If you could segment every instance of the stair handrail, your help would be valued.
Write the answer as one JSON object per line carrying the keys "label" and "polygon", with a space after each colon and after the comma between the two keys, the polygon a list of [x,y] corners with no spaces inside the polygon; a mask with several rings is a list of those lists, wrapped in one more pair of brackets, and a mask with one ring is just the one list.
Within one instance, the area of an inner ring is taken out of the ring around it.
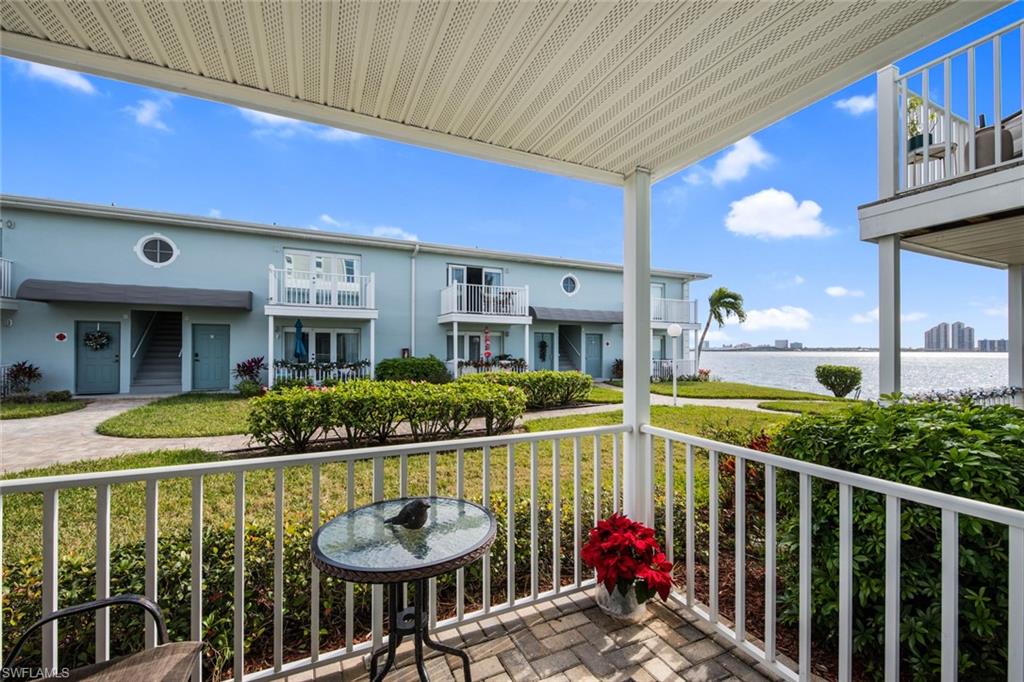
{"label": "stair handrail", "polygon": [[145,341],[153,325],[159,314],[160,313],[155,313],[150,319],[137,345],[131,354],[131,358],[134,359]]}
{"label": "stair handrail", "polygon": [[[575,353],[578,358],[582,358],[582,355],[579,349],[578,350],[567,335],[565,338],[566,343]],[[561,337],[559,341],[561,347]]]}

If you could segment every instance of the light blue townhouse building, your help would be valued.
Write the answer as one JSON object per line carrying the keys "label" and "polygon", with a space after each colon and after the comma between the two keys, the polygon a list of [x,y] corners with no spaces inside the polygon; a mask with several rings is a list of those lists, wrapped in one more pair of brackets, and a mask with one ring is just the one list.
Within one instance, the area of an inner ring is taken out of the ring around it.
{"label": "light blue townhouse building", "polygon": [[[8,195],[0,197],[0,365],[28,360],[44,372],[38,390],[68,389],[79,395],[231,390],[235,363],[260,355],[272,361],[268,381],[298,374],[316,382],[329,377],[372,376],[376,362],[389,357],[434,355],[445,360],[452,374],[481,371],[498,358],[522,359],[517,368],[582,370],[598,378],[610,378],[614,361],[622,356],[623,269],[617,265],[113,207]],[[697,307],[689,296],[689,283],[709,275],[657,269],[652,272],[652,373],[671,373],[669,325],[681,326],[678,372],[693,373],[691,349],[698,325]]]}

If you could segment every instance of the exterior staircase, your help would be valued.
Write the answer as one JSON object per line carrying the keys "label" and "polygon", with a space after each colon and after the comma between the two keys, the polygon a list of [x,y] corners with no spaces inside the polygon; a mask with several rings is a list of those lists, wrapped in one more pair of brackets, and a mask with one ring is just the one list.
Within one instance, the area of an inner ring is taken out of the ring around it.
{"label": "exterior staircase", "polygon": [[568,353],[560,350],[558,360],[558,371],[572,371],[576,369],[573,364],[571,357]]}
{"label": "exterior staircase", "polygon": [[158,312],[149,332],[148,346],[144,350],[144,355],[132,381],[132,391],[138,393],[181,393],[181,362],[180,353],[182,348],[181,317],[180,313]]}

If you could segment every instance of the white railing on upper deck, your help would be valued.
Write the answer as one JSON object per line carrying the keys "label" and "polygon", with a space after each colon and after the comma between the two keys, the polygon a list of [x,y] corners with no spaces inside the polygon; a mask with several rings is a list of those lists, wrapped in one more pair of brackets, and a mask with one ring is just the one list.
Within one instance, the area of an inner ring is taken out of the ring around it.
{"label": "white railing on upper deck", "polygon": [[651,320],[657,322],[693,323],[697,322],[697,300],[659,298],[651,298]]}
{"label": "white railing on upper deck", "polygon": [[0,258],[0,298],[8,298],[13,297],[13,261],[5,258]]}
{"label": "white railing on upper deck", "polygon": [[283,269],[269,266],[269,284],[268,303],[276,305],[305,306],[320,308],[368,309],[375,309],[375,274],[359,276],[355,275],[331,274]]}
{"label": "white railing on upper deck", "polygon": [[[431,626],[444,629],[592,587],[594,573],[583,565],[580,555],[586,532],[602,517],[620,509],[621,494],[622,438],[629,426],[609,426],[390,446],[40,478],[0,480],[0,528],[9,498],[21,495],[42,496],[42,614],[72,605],[62,602],[58,567],[61,550],[59,512],[63,494],[94,491],[96,528],[95,598],[108,597],[111,590],[111,499],[126,487],[145,485],[144,508],[125,512],[144,520],[145,596],[159,603],[160,552],[160,490],[164,485],[190,481],[191,513],[181,530],[191,536],[190,603],[173,605],[189,612],[191,640],[234,642],[233,651],[220,653],[232,661],[234,680],[279,679],[347,658],[363,656],[384,637],[383,589],[372,587],[368,634],[358,629],[352,584],[346,582],[343,595],[330,598],[332,613],[344,612],[343,637],[337,650],[323,651],[321,574],[313,565],[306,576],[287,576],[288,584],[308,585],[308,634],[285,638],[285,529],[311,532],[328,520],[323,504],[328,489],[338,496],[343,482],[347,509],[388,497],[445,495],[475,500],[495,509],[501,518],[504,554],[496,548],[480,560],[481,587],[467,596],[481,607],[467,610],[466,569],[457,571],[454,590],[442,596],[452,612],[439,611],[438,578],[430,580],[429,615]],[[245,606],[256,586],[246,584],[247,529],[272,515],[272,652],[260,652],[270,667],[247,671]],[[235,607],[230,622],[205,619],[204,569],[221,554],[204,555],[203,532],[218,523],[208,518],[225,512],[233,516],[234,546],[232,551],[233,589],[216,598]],[[42,667],[58,670],[67,652],[60,648],[56,622],[42,630]],[[99,610],[95,630],[97,663],[109,659],[111,648],[109,615]],[[233,477],[233,509],[204,503],[206,485],[224,487],[224,476]],[[247,495],[247,487],[273,487],[272,510],[260,511]],[[285,499],[309,501],[308,514],[285,523]],[[0,631],[0,653],[20,634],[6,627]],[[147,617],[147,647],[155,644],[155,627]],[[194,680],[210,678],[200,659]],[[502,575],[492,575],[492,560],[506,564]],[[552,510],[564,510],[556,523],[551,523]],[[528,556],[516,555],[516,548],[529,547]],[[306,617],[289,611],[289,621]]]}
{"label": "white railing on upper deck", "polygon": [[[1024,679],[1024,511],[1016,510],[653,427],[643,426],[650,478],[656,482],[654,493],[648,499],[648,514],[652,519],[662,515],[668,561],[674,561],[676,504],[685,507],[685,588],[674,597],[711,623],[744,650],[787,679],[802,682],[812,680],[811,656],[812,644],[812,482],[835,485],[838,490],[838,573],[837,582],[839,635],[838,680],[851,681],[853,668],[854,556],[853,492],[866,491],[885,497],[884,625],[882,654],[886,680],[900,680],[901,569],[900,548],[903,524],[901,509],[905,502],[941,510],[941,644],[941,680],[957,680],[958,654],[960,516],[990,521],[1008,528],[1008,643],[1007,681],[1014,682]],[[798,505],[798,659],[796,671],[779,661],[777,645],[778,535],[778,501],[786,513]],[[733,461],[734,483],[733,547],[734,577],[722,579],[720,550],[729,540],[721,537],[719,470],[723,459]],[[764,638],[747,636],[747,551],[750,541],[764,558]],[[750,465],[764,477],[764,500],[764,531],[756,537],[747,535],[748,516],[757,512],[746,507]],[[706,472],[708,497],[707,544],[698,549],[695,518],[695,471]],[[776,480],[779,472],[799,477],[798,499],[778,500]],[[707,556],[707,603],[697,600],[697,556]],[[728,583],[734,586],[731,627],[720,612],[719,590]],[[681,463],[685,480],[682,502],[677,502],[674,482]],[[664,502],[656,509],[657,491],[664,490]]]}
{"label": "white railing on upper deck", "polygon": [[[902,75],[892,68],[880,72],[878,85],[880,177],[884,186],[891,176],[892,189],[882,186],[882,197],[973,173],[978,170],[996,168],[1020,161],[1024,95],[1013,95],[1013,100],[1006,99],[1003,94],[1024,92],[1024,83],[1012,83],[1011,79],[1020,77],[1022,67],[1005,62],[1023,60],[1004,49],[1004,45],[1019,44],[1024,35],[1024,20],[1020,20]],[[980,125],[979,115],[986,116],[985,126]],[[1003,42],[1015,32],[1020,37]]]}
{"label": "white railing on upper deck", "polygon": [[441,290],[441,314],[469,314],[516,317],[524,317],[529,315],[529,291],[528,287],[469,284],[455,283]]}

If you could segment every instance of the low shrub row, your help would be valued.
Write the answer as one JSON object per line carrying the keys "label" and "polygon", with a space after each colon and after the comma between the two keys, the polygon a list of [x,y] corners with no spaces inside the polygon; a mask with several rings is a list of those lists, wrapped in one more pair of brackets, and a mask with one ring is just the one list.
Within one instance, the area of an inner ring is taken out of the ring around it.
{"label": "low shrub row", "polygon": [[489,384],[440,384],[387,381],[356,380],[325,388],[295,387],[272,391],[252,400],[248,421],[249,432],[253,439],[266,446],[294,452],[306,451],[316,440],[336,435],[346,440],[353,447],[368,443],[384,444],[394,437],[400,424],[407,421],[414,441],[459,437],[475,418],[483,418],[488,436],[509,431],[526,410],[526,394],[515,387]]}
{"label": "low shrub row", "polygon": [[60,390],[58,391],[49,391],[44,394],[28,393],[13,393],[4,397],[4,401],[9,403],[24,404],[64,402],[72,400],[72,393],[68,390]]}
{"label": "low shrub row", "polygon": [[510,372],[495,372],[467,375],[459,379],[457,383],[462,385],[485,384],[497,384],[522,389],[526,396],[526,405],[528,409],[539,409],[568,406],[586,401],[592,387],[592,379],[589,375],[578,372],[565,372],[544,370],[518,373]]}
{"label": "low shrub row", "polygon": [[385,359],[378,363],[375,369],[375,377],[380,380],[407,381],[424,381],[439,384],[451,382],[451,377],[444,362],[432,355],[427,357],[410,357]]}

